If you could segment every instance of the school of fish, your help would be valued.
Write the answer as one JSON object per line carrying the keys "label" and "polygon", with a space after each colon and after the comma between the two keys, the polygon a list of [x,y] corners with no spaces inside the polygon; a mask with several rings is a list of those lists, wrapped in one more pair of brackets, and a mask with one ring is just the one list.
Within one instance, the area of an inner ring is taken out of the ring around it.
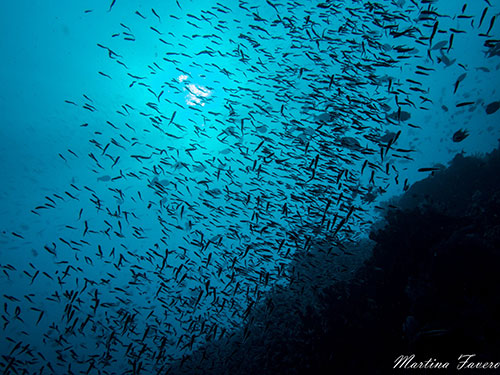
{"label": "school of fish", "polygon": [[[456,46],[465,35],[473,34],[483,42],[482,49],[489,62],[500,56],[498,36],[493,35],[499,9],[487,0],[459,4],[456,14],[442,14],[437,0],[397,0],[382,2],[359,0],[302,2],[276,0],[208,2],[199,10],[190,10],[191,3],[178,0],[167,5],[137,6],[115,0],[99,9],[81,9],[84,17],[127,15],[114,24],[114,33],[94,42],[103,59],[95,63],[95,74],[101,79],[107,102],[77,90],[60,105],[71,107],[80,122],[73,126],[83,145],[80,150],[62,147],[55,151],[62,161],[82,174],[58,191],[40,195],[40,203],[30,211],[31,219],[53,229],[36,244],[36,257],[20,259],[20,264],[0,262],[0,281],[4,286],[0,295],[2,341],[0,374],[167,374],[171,364],[206,342],[233,334],[273,284],[289,285],[298,276],[286,266],[294,256],[321,244],[327,253],[355,256],[347,247],[357,242],[376,220],[373,212],[383,209],[376,200],[389,190],[401,193],[409,188],[408,166],[418,151],[410,138],[426,125],[418,122],[418,115],[441,107],[440,92],[432,92],[433,73],[441,69],[460,69],[447,93],[458,111],[478,111],[490,118],[500,107],[500,100],[486,101],[463,89],[472,74],[495,75],[495,70],[482,66],[466,66],[456,59]],[[447,141],[450,145],[467,142],[475,131],[457,123]],[[27,236],[21,229],[8,232],[9,239],[22,245]],[[150,46],[153,60],[144,61],[136,50],[143,44]],[[414,172],[437,173],[440,166],[418,165]]]}

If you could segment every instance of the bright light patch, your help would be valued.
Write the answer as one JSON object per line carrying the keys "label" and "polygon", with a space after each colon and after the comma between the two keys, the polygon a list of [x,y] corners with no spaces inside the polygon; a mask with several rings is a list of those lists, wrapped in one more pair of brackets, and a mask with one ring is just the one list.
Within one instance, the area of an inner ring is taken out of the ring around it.
{"label": "bright light patch", "polygon": [[181,82],[182,82],[188,79],[189,77],[186,75],[181,75],[178,77],[178,81]]}
{"label": "bright light patch", "polygon": [[203,102],[203,98],[206,98],[210,96],[211,92],[210,90],[205,87],[199,85],[193,84],[188,84],[185,89],[189,91],[189,93],[186,97],[186,103],[191,106],[199,105],[203,106],[207,103]]}

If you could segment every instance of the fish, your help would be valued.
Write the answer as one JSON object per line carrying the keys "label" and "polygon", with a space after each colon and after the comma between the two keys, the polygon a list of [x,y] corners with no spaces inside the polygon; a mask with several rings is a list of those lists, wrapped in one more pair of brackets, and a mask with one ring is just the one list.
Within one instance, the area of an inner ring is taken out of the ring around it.
{"label": "fish", "polygon": [[[442,169],[439,164],[418,168],[423,142],[437,148],[441,137],[428,137],[434,108],[465,129],[437,129],[445,135],[442,145],[461,142],[482,129],[472,129],[469,118],[479,106],[491,115],[497,111],[500,101],[486,104],[472,84],[496,71],[490,63],[499,52],[494,37],[494,11],[466,4],[444,10],[438,1],[350,2],[322,2],[311,4],[290,1],[216,2],[198,8],[179,1],[173,6],[158,3],[150,9],[113,0],[107,11],[90,13],[107,27],[83,34],[81,42],[94,48],[98,58],[85,61],[93,73],[86,87],[69,87],[63,103],[66,128],[49,152],[54,156],[53,170],[63,174],[41,190],[30,192],[29,227],[6,222],[5,241],[29,251],[15,256],[17,268],[1,266],[4,279],[27,287],[5,292],[4,331],[13,338],[4,342],[15,361],[4,355],[2,367],[6,373],[183,373],[204,373],[213,362],[213,373],[225,367],[211,348],[221,345],[217,353],[231,353],[254,341],[254,332],[273,332],[272,322],[260,325],[256,317],[280,310],[279,285],[293,288],[311,276],[312,295],[326,287],[316,274],[332,258],[332,276],[348,272],[344,258],[357,256],[350,246],[370,230],[374,211],[399,208],[379,203],[396,192],[409,191],[414,181]],[[469,37],[479,40],[487,61],[474,64],[461,55]],[[92,78],[101,81],[102,87],[91,85]],[[443,79],[445,90],[437,89]]]}
{"label": "fish", "polygon": [[429,39],[429,45],[433,44],[432,43],[432,41],[438,29],[439,22],[437,21],[436,21],[433,27],[433,29],[431,35]]}
{"label": "fish", "polygon": [[488,115],[494,114],[500,107],[500,101],[490,102],[486,107],[485,110]]}
{"label": "fish", "polygon": [[110,76],[107,74],[100,71],[98,73],[101,75],[110,79],[112,79],[111,76]]}
{"label": "fish", "polygon": [[486,35],[490,35],[489,34],[494,25],[496,19],[496,15],[491,18],[489,27],[487,33],[486,31]]}
{"label": "fish", "polygon": [[116,2],[116,0],[112,0],[112,2],[110,4],[108,11],[109,12],[111,11]]}
{"label": "fish", "polygon": [[456,93],[460,83],[461,82],[465,79],[466,75],[466,73],[461,74],[457,79],[454,87],[454,94]]}
{"label": "fish", "polygon": [[432,172],[440,170],[442,168],[432,167],[426,167],[422,168],[420,168],[419,167],[418,172]]}
{"label": "fish", "polygon": [[475,104],[475,102],[472,102],[468,101],[470,102],[465,102],[457,103],[456,106],[457,108],[465,106],[469,106]]}
{"label": "fish", "polygon": [[478,27],[479,28],[480,28],[487,13],[489,8],[487,7],[486,6],[481,15],[480,21]]}
{"label": "fish", "polygon": [[157,17],[160,22],[161,22],[161,18],[160,17],[156,12],[154,9],[155,8],[151,8],[152,13]]}
{"label": "fish", "polygon": [[460,142],[462,141],[469,136],[468,130],[460,129],[453,134],[452,138],[453,142]]}

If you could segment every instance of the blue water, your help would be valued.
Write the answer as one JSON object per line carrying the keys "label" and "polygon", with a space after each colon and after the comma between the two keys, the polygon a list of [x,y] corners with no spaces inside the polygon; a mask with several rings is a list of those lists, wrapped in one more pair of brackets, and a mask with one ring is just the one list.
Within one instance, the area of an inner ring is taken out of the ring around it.
{"label": "blue water", "polygon": [[[156,373],[209,339],[227,335],[244,321],[246,310],[274,286],[291,282],[285,269],[295,253],[328,239],[332,245],[351,244],[366,237],[385,200],[403,193],[406,186],[430,175],[417,169],[444,167],[457,153],[484,154],[499,145],[499,112],[486,114],[486,105],[500,100],[499,56],[489,56],[485,41],[498,39],[500,22],[495,22],[486,37],[493,16],[499,17],[499,3],[492,1],[480,28],[478,24],[487,1],[456,2],[452,0],[431,2],[431,12],[441,15],[433,41],[429,42],[436,20],[418,20],[420,12],[413,1],[383,2],[377,10],[364,1],[341,1],[326,9],[315,2],[269,2],[117,1],[112,5],[100,1],[17,1],[3,4],[0,22],[0,182],[0,267],[1,299],[0,369],[7,373],[78,373],[90,369],[90,373],[125,373],[141,362],[143,373]],[[452,136],[462,128],[470,135],[458,143]]]}

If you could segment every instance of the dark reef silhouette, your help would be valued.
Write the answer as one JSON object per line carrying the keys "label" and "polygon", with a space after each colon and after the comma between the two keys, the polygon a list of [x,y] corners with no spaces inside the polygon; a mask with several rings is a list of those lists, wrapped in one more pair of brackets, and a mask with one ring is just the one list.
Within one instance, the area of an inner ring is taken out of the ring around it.
{"label": "dark reef silhouette", "polygon": [[[440,373],[455,373],[459,354],[476,354],[475,361],[499,361],[500,337],[500,269],[500,149],[496,150],[482,158],[457,155],[448,167],[413,185],[404,195],[391,201],[384,215],[384,223],[372,231],[373,251],[368,257],[363,249],[365,261],[350,278],[338,278],[332,271],[338,258],[316,246],[309,255],[298,254],[290,266],[296,275],[291,286],[275,287],[248,315],[240,331],[218,336],[173,367],[170,373],[239,374],[382,374],[405,371],[393,369],[395,359],[401,354],[414,354],[423,361],[431,358],[452,363],[449,370],[434,370]],[[315,258],[314,267],[309,267],[306,258]],[[497,370],[482,370],[491,373]]]}

